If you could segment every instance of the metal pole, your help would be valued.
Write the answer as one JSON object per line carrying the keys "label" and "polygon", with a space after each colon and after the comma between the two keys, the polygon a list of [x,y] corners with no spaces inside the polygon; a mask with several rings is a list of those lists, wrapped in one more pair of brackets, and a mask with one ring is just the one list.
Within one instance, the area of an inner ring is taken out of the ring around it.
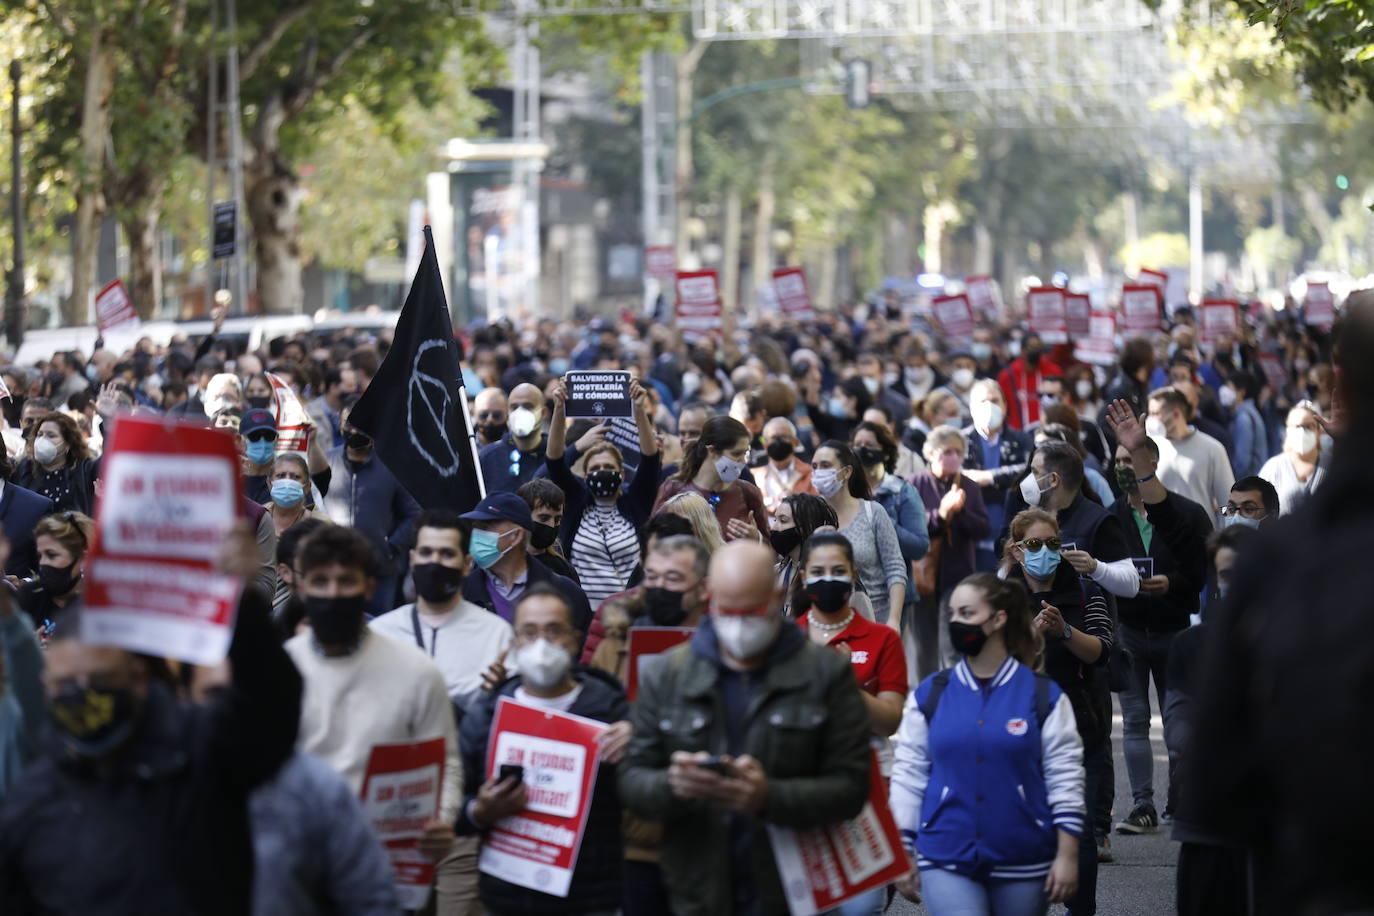
{"label": "metal pole", "polygon": [[658,128],[656,108],[657,90],[653,51],[644,51],[641,56],[641,82],[642,96],[641,117],[642,231],[645,262],[643,272],[643,309],[646,314],[653,314],[659,283],[650,275],[647,260],[647,248],[658,244],[659,229]]}
{"label": "metal pole", "polygon": [[1203,277],[1204,261],[1203,217],[1202,188],[1199,168],[1195,165],[1190,172],[1189,189],[1189,233],[1190,255],[1190,293],[1196,302],[1201,302],[1205,286]]}
{"label": "metal pole", "polygon": [[20,100],[22,67],[19,59],[11,60],[9,71],[12,83],[12,111],[11,130],[12,154],[11,213],[13,224],[13,263],[9,278],[5,318],[7,342],[16,349],[23,341],[25,254],[24,249],[25,223],[21,142]]}

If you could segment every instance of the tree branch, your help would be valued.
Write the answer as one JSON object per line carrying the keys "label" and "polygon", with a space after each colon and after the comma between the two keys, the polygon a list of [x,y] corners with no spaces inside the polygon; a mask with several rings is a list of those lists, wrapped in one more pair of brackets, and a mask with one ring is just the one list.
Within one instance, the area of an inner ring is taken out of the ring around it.
{"label": "tree branch", "polygon": [[281,14],[262,34],[249,50],[240,63],[240,82],[246,82],[252,78],[265,59],[277,45],[288,30],[310,12],[313,6],[307,2],[284,9]]}
{"label": "tree branch", "polygon": [[50,21],[68,39],[75,39],[77,32],[76,24],[70,17],[58,10],[50,0],[37,0],[47,14]]}
{"label": "tree branch", "polygon": [[289,119],[300,114],[319,90],[337,75],[350,58],[376,35],[376,26],[370,26],[360,31],[332,57],[322,66],[315,68],[311,77],[298,87],[286,93],[285,100],[285,117]]}
{"label": "tree branch", "polygon": [[164,85],[175,75],[182,53],[182,44],[187,16],[188,0],[177,0],[171,19],[168,50],[157,77],[157,87]]}

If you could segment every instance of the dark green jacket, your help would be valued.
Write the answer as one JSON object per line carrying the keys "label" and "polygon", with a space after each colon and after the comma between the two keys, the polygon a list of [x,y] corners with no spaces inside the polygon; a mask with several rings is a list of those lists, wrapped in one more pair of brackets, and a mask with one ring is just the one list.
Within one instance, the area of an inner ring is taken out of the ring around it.
{"label": "dark green jacket", "polygon": [[[769,824],[797,828],[819,827],[856,817],[866,802],[869,785],[869,716],[847,660],[804,639],[782,638],[770,658],[762,686],[748,713],[745,747],[762,765],[769,778],[765,809],[752,823],[752,867],[760,914],[788,913],[766,829]],[[663,666],[641,683],[631,719],[635,729],[628,753],[618,772],[622,803],[639,816],[663,822],[662,871],[676,916],[722,916],[732,908],[730,815],[705,801],[677,799],[668,786],[667,768],[673,751],[728,753],[725,716],[718,683],[720,672],[714,630],[705,619],[690,643],[673,650]]]}

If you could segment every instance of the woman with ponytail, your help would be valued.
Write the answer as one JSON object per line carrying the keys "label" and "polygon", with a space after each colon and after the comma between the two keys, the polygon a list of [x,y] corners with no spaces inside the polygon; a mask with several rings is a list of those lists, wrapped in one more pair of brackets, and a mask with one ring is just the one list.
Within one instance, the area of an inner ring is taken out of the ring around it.
{"label": "woman with ponytail", "polygon": [[747,538],[766,542],[768,538],[767,513],[760,490],[747,477],[751,435],[742,423],[727,416],[716,416],[707,420],[699,437],[685,455],[677,475],[664,482],[659,490],[653,513],[657,513],[665,502],[681,492],[697,492],[710,504],[726,541]]}

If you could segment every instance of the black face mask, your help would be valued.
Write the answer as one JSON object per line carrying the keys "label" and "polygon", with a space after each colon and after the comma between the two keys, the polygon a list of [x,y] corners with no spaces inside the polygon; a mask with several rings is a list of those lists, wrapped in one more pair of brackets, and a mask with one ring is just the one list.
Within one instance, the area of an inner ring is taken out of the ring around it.
{"label": "black face mask", "polygon": [[436,563],[415,564],[412,568],[412,577],[417,595],[426,601],[435,604],[445,603],[460,591],[464,578],[463,570]]}
{"label": "black face mask", "polygon": [[1043,352],[1039,350],[1029,350],[1024,353],[1025,359],[1028,365],[1035,366],[1039,363]]}
{"label": "black face mask", "polygon": [[507,423],[488,423],[483,424],[478,427],[485,439],[489,442],[495,442],[504,438],[507,430]]}
{"label": "black face mask", "polygon": [[786,529],[769,531],[770,542],[774,550],[782,557],[788,557],[801,543],[803,539],[800,529],[796,527]]}
{"label": "black face mask", "polygon": [[48,706],[51,718],[67,747],[82,757],[97,758],[106,756],[125,743],[133,732],[141,706],[139,699],[127,688],[100,688],[69,685],[48,701]]}
{"label": "black face mask", "polygon": [[807,580],[805,584],[805,595],[815,609],[823,613],[836,613],[847,605],[853,590],[852,580],[825,577]]}
{"label": "black face mask", "polygon": [[683,593],[656,587],[645,587],[644,606],[646,612],[655,625],[669,627],[678,626],[686,619],[688,612],[683,606]]}
{"label": "black face mask", "polygon": [[957,651],[970,657],[978,655],[982,650],[989,637],[983,630],[981,624],[972,624],[951,620],[948,625],[949,633],[952,647]]}
{"label": "black face mask", "polygon": [[780,462],[784,461],[791,457],[794,453],[794,448],[791,442],[779,439],[775,439],[770,441],[767,445],[766,451],[769,458],[775,461]]}
{"label": "black face mask", "polygon": [[249,409],[267,409],[272,401],[271,397],[265,396],[258,396],[254,397],[248,397],[246,401]]}
{"label": "black face mask", "polygon": [[350,430],[345,433],[344,441],[347,447],[354,450],[363,450],[371,447],[373,441],[371,437],[366,434],[356,430]]}
{"label": "black face mask", "polygon": [[535,522],[531,527],[530,547],[539,550],[545,550],[554,544],[558,536],[558,528],[553,526]]}
{"label": "black face mask", "polygon": [[1138,480],[1132,467],[1118,466],[1116,470],[1117,483],[1122,490],[1128,494],[1137,492],[1139,488]]}
{"label": "black face mask", "polygon": [[75,563],[65,567],[57,567],[45,564],[40,564],[37,569],[37,578],[40,585],[49,596],[61,596],[66,594],[72,589],[79,578],[79,574],[75,572]]}
{"label": "black face mask", "polygon": [[881,450],[866,447],[854,450],[857,456],[864,467],[869,467],[883,463],[884,457]]}
{"label": "black face mask", "polygon": [[601,470],[590,473],[587,477],[588,487],[594,496],[601,499],[613,498],[619,494],[622,481],[622,475],[620,471]]}
{"label": "black face mask", "polygon": [[349,597],[335,597],[329,598],[303,597],[306,616],[317,642],[323,646],[345,646],[354,643],[361,632],[365,612],[369,605],[368,599],[361,595]]}

